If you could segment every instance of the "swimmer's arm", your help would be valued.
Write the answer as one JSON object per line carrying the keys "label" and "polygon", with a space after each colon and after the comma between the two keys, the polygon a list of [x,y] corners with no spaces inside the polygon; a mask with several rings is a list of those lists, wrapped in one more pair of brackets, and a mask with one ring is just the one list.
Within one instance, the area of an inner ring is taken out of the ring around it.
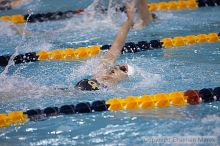
{"label": "swimmer's arm", "polygon": [[111,47],[106,53],[103,57],[101,61],[101,64],[106,64],[106,63],[110,65],[113,65],[120,54],[126,39],[126,37],[132,25],[132,21],[128,20],[125,22],[124,23],[121,28],[117,34]]}
{"label": "swimmer's arm", "polygon": [[128,4],[127,7],[127,15],[128,19],[124,22],[116,36],[111,47],[110,48],[106,53],[101,60],[100,64],[104,65],[105,66],[110,66],[114,64],[116,60],[119,56],[121,53],[122,48],[123,50],[123,46],[124,44],[129,31],[133,24],[133,16],[135,9],[135,5],[133,4]]}
{"label": "swimmer's arm", "polygon": [[11,6],[13,9],[18,7],[22,5],[26,2],[28,2],[28,3],[32,1],[30,0],[27,1],[27,0],[26,1],[22,0],[14,0],[11,2]]}
{"label": "swimmer's arm", "polygon": [[138,0],[137,5],[138,8],[140,12],[140,20],[139,22],[134,24],[134,28],[142,28],[150,23],[152,20],[153,19],[151,14],[148,8],[148,1],[146,0]]}

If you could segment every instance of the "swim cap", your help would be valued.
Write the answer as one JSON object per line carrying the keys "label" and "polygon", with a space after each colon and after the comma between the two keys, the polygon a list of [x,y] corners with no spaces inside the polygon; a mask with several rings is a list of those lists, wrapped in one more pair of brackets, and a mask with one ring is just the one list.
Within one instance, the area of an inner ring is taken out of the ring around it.
{"label": "swim cap", "polygon": [[89,80],[88,79],[84,79],[80,81],[76,84],[75,88],[85,91],[84,90],[90,91],[95,90],[99,90],[98,86],[98,82],[97,81],[93,79]]}
{"label": "swim cap", "polygon": [[134,75],[135,71],[134,67],[133,67],[128,64],[127,63],[128,70],[127,75],[128,73],[128,76]]}

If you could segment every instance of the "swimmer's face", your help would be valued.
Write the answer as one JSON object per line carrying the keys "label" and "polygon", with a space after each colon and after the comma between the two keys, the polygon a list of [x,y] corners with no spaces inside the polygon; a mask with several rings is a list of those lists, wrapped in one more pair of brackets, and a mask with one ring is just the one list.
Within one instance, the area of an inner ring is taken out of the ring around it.
{"label": "swimmer's face", "polygon": [[128,73],[127,75],[128,69],[128,65],[127,64],[123,64],[121,65],[117,65],[110,69],[110,71],[109,75],[110,75],[118,80],[122,80],[128,77]]}

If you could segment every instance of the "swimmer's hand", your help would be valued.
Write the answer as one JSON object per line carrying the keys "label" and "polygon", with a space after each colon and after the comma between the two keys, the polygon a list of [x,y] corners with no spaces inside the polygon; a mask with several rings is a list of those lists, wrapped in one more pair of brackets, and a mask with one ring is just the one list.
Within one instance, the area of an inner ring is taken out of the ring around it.
{"label": "swimmer's hand", "polygon": [[140,29],[144,27],[146,25],[143,20],[140,20],[132,26],[134,27],[132,28],[136,29]]}
{"label": "swimmer's hand", "polygon": [[134,14],[136,10],[135,5],[136,7],[135,1],[130,2],[132,3],[127,3],[126,5],[127,15],[128,21],[134,22],[133,21]]}
{"label": "swimmer's hand", "polygon": [[153,20],[152,15],[149,10],[148,7],[145,6],[149,4],[148,3],[147,0],[137,0],[138,3],[137,4],[138,9],[140,14],[139,19],[139,21],[134,24],[133,28],[138,29],[140,29],[149,24],[151,24],[149,23]]}

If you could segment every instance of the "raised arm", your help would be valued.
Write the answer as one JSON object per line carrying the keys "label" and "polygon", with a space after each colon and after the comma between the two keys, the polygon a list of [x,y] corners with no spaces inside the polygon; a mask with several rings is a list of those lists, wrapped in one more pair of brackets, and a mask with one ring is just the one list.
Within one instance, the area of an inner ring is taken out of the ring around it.
{"label": "raised arm", "polygon": [[139,10],[140,14],[140,18],[139,23],[138,21],[135,25],[134,23],[134,28],[143,28],[144,26],[149,24],[152,20],[153,19],[151,14],[148,8],[148,1],[146,0],[137,0],[137,6]]}
{"label": "raised arm", "polygon": [[124,22],[116,36],[111,47],[110,48],[103,57],[100,62],[100,66],[101,65],[105,68],[110,66],[114,64],[116,60],[119,56],[121,53],[121,51],[125,42],[127,36],[129,31],[133,24],[133,17],[135,9],[135,3],[133,2],[128,4],[127,3],[126,9],[127,7],[127,20]]}

